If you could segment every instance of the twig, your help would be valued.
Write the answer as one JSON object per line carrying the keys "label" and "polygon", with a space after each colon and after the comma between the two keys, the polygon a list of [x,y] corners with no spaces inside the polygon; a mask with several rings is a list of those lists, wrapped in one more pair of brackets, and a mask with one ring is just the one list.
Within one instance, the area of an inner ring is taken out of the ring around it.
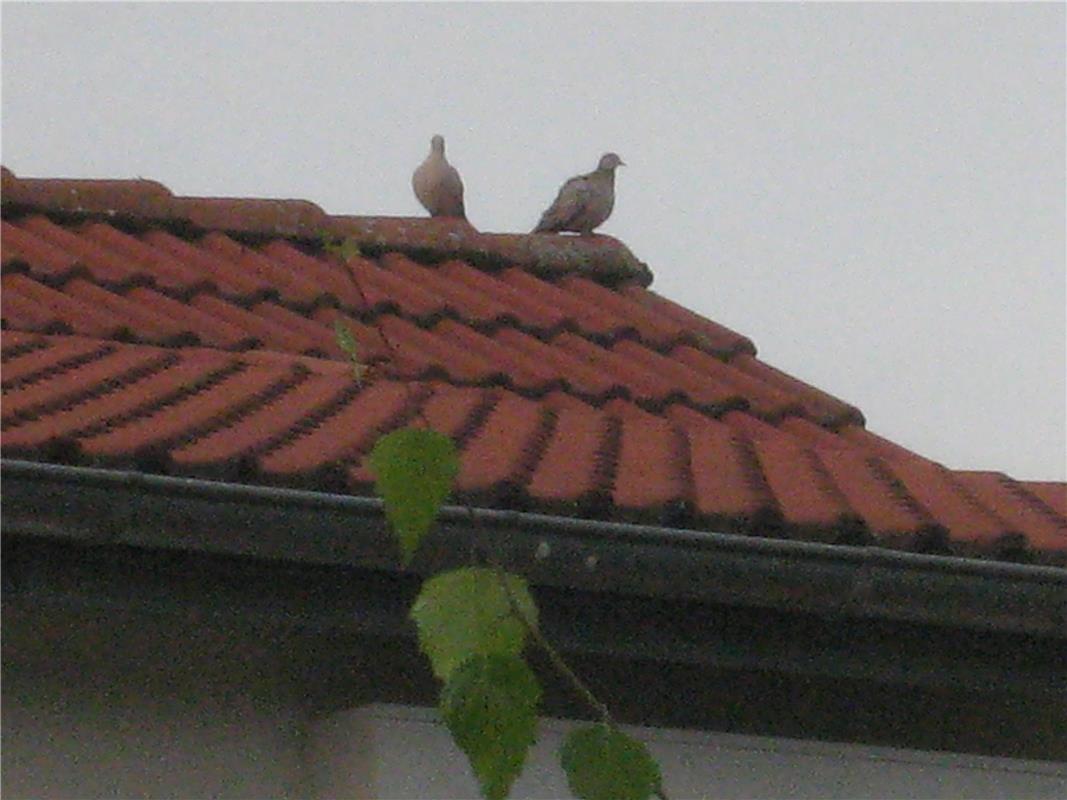
{"label": "twig", "polygon": [[[364,308],[370,310],[370,304],[355,273],[350,264],[351,257],[336,253],[332,253],[338,261],[344,268],[344,272],[353,286]],[[393,373],[388,376],[397,379],[404,388],[408,401],[414,408],[415,416],[423,422],[428,429],[432,427],[411,387],[410,382],[401,375]],[[399,349],[391,340],[382,326],[374,324],[373,328],[377,332],[388,351],[388,360],[395,370],[400,360]]]}
{"label": "twig", "polygon": [[566,662],[555,647],[529,619],[517,601],[506,579],[505,571],[497,564],[493,562],[492,567],[507,597],[512,615],[518,619],[528,635],[546,654],[558,672],[565,677],[579,696],[598,714],[605,725],[616,727],[608,707],[596,697],[588,687]]}
{"label": "twig", "polygon": [[[491,562],[493,570],[508,600],[511,614],[519,620],[529,637],[546,653],[556,670],[566,678],[576,692],[600,717],[602,724],[614,730],[618,730],[618,726],[615,722],[607,706],[597,698],[584,682],[569,666],[555,647],[530,620],[519,604],[506,580],[506,572],[496,563]],[[660,784],[652,793],[659,800],[670,800]]]}
{"label": "twig", "polygon": [[[541,632],[538,626],[530,620],[519,604],[507,580],[506,572],[494,557],[489,542],[484,541],[485,555],[507,598],[511,614],[518,620],[531,640],[546,654],[556,671],[563,676],[575,692],[599,717],[603,724],[613,729],[618,729],[609,709],[592,691],[568,664],[558,650]],[[369,303],[354,271],[350,266],[348,257],[338,256],[364,307],[369,309]],[[428,429],[432,427],[416,397],[412,393],[410,382],[398,376],[407,393],[409,401],[414,407],[416,416],[423,421]],[[381,326],[374,326],[386,347],[394,368],[399,360],[399,351]],[[467,511],[474,531],[479,532],[481,527],[472,504],[461,500],[461,504]],[[661,786],[655,789],[654,794],[658,800],[669,800]]]}

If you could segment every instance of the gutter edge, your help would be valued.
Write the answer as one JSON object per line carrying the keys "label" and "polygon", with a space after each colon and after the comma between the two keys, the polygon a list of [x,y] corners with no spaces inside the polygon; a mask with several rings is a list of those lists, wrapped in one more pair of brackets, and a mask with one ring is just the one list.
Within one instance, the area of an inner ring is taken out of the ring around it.
{"label": "gutter edge", "polygon": [[[447,506],[441,509],[432,543],[416,559],[413,570],[424,574],[468,562],[471,550],[483,547],[489,533],[500,548],[505,566],[519,566],[531,581],[575,590],[621,592],[653,597],[702,599],[725,604],[768,606],[789,611],[835,614],[1034,633],[1067,638],[1067,568],[900,552],[876,547],[847,546],[569,518],[515,511]],[[3,479],[42,484],[73,484],[95,491],[131,490],[166,509],[160,498],[179,498],[277,515],[280,508],[301,525],[282,525],[280,535],[239,541],[190,538],[177,542],[158,530],[137,528],[137,519],[119,521],[120,536],[78,533],[68,520],[83,518],[70,511],[57,522],[33,525],[33,513],[4,513],[17,535],[88,540],[93,543],[194,550],[311,563],[332,563],[403,572],[386,535],[381,499],[94,468],[0,459]],[[300,538],[308,515],[323,522],[321,535]],[[352,517],[373,520],[366,529],[351,526]],[[648,569],[633,570],[634,564],[648,564]],[[10,495],[4,511],[18,500]]]}

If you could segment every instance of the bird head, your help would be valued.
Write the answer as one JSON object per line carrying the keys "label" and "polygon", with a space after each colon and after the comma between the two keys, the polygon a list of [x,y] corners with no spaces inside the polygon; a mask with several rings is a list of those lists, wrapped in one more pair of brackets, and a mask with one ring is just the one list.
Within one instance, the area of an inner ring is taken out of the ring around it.
{"label": "bird head", "polygon": [[440,134],[435,134],[431,140],[431,148],[433,152],[440,154],[444,154],[444,139]]}
{"label": "bird head", "polygon": [[598,170],[612,170],[620,166],[626,165],[616,153],[606,153],[601,158],[598,165]]}

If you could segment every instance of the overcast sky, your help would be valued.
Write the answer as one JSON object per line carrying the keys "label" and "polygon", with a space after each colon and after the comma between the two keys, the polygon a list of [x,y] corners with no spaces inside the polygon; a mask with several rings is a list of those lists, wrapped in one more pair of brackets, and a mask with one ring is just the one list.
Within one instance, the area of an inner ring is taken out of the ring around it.
{"label": "overcast sky", "polygon": [[655,273],[654,289],[754,339],[763,360],[861,407],[872,430],[952,468],[1000,470],[1022,479],[1067,479],[1067,267],[1065,257],[1065,5],[1061,4],[365,5],[41,5],[2,3],[2,161],[22,177],[156,178],[179,195],[304,197],[334,214],[419,214],[409,176],[439,132],[465,180],[470,221],[484,231],[528,231],[566,177],[593,169],[602,151],[616,150],[628,164],[618,172],[616,213],[601,229],[625,242]]}

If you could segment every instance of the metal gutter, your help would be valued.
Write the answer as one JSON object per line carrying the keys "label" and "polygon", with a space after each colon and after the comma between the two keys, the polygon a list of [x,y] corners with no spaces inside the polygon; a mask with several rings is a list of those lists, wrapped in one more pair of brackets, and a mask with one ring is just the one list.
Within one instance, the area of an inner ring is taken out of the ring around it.
{"label": "metal gutter", "polygon": [[[411,571],[421,573],[468,563],[472,554],[490,543],[503,564],[528,576],[534,583],[576,590],[773,608],[787,611],[939,624],[972,629],[1009,631],[1067,638],[1067,569],[898,552],[874,547],[841,546],[651,526],[573,519],[532,513],[447,506]],[[3,481],[2,520],[5,534],[226,554],[307,563],[350,565],[401,573],[378,499],[111,470],[0,459]]]}

